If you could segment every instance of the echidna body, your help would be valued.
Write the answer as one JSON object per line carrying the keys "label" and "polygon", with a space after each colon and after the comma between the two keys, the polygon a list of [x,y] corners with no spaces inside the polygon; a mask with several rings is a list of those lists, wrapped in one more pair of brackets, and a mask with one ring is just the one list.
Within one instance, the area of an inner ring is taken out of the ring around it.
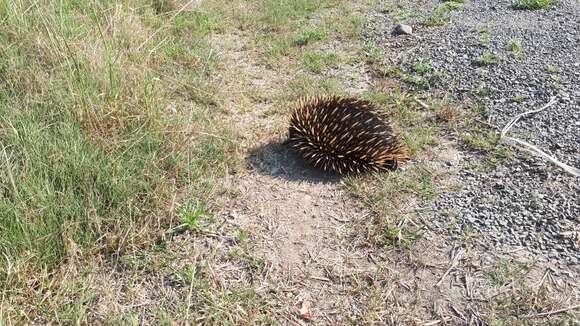
{"label": "echidna body", "polygon": [[399,162],[408,158],[407,152],[398,137],[394,135],[385,114],[379,111],[371,102],[354,98],[342,97],[317,97],[310,99],[302,100],[290,118],[289,139],[290,145],[300,153],[302,157],[316,167],[327,171],[341,174],[358,173],[373,171],[395,170]]}

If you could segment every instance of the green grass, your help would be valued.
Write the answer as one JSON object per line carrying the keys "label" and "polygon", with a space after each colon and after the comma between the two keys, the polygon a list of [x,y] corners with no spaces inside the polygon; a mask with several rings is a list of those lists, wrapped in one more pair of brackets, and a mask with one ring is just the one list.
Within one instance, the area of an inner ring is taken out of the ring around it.
{"label": "green grass", "polygon": [[422,74],[424,74],[429,73],[433,71],[433,69],[429,62],[423,61],[424,60],[419,60],[411,65],[412,70],[417,73]]}
{"label": "green grass", "polygon": [[374,44],[370,44],[365,46],[362,50],[362,57],[364,61],[365,62],[370,65],[379,64],[381,61],[383,56],[380,49],[375,45]]}
{"label": "green grass", "polygon": [[479,66],[485,66],[494,65],[499,63],[503,60],[502,59],[500,55],[487,51],[485,51],[485,52],[473,60],[474,63]]}
{"label": "green grass", "polygon": [[512,0],[512,6],[517,9],[531,10],[544,9],[548,8],[551,4],[551,0]]}
{"label": "green grass", "polygon": [[512,100],[515,103],[522,103],[524,99],[525,98],[521,95],[517,95],[513,97]]}
{"label": "green grass", "polygon": [[[368,208],[377,214],[376,218],[361,230],[373,245],[385,246],[407,250],[411,248],[414,242],[421,237],[421,232],[414,221],[414,212],[409,212],[404,203],[413,200],[427,203],[431,201],[437,196],[439,187],[435,180],[441,172],[431,168],[427,163],[416,161],[405,169],[383,174],[378,174],[368,177],[349,177],[345,179],[344,186],[354,195],[361,199]],[[412,160],[418,160],[427,148],[431,148],[439,144],[440,125],[432,118],[439,106],[435,103],[431,104],[433,111],[427,111],[418,105],[414,99],[399,89],[389,89],[388,93],[377,91],[365,93],[362,97],[376,103],[385,110],[409,151]],[[416,68],[422,71],[430,71],[428,63],[420,62]]]}
{"label": "green grass", "polygon": [[302,66],[307,70],[316,73],[320,73],[324,70],[330,67],[336,67],[339,62],[339,56],[333,53],[315,52],[307,52],[303,54],[302,62]]}
{"label": "green grass", "polygon": [[505,260],[500,262],[498,266],[494,266],[494,268],[486,273],[487,278],[493,285],[497,287],[501,287],[513,282],[519,280],[529,271],[530,267],[529,265],[509,261]]}
{"label": "green grass", "polygon": [[324,40],[327,36],[326,32],[324,29],[318,28],[316,29],[312,29],[301,32],[297,34],[294,38],[294,44],[300,46],[304,46],[320,41]]}
{"label": "green grass", "polygon": [[524,52],[524,49],[522,44],[520,40],[514,39],[513,39],[507,42],[506,49],[511,52],[516,56],[522,56]]}
{"label": "green grass", "polygon": [[435,26],[442,26],[449,22],[449,13],[455,10],[461,9],[464,5],[463,0],[452,0],[443,2],[436,7],[431,13],[431,14],[423,23],[424,26],[432,27]]}
{"label": "green grass", "polygon": [[12,267],[17,266],[32,279],[58,266],[73,255],[130,251],[155,239],[158,233],[171,225],[167,208],[176,191],[193,192],[202,205],[212,196],[214,178],[225,174],[237,164],[237,144],[229,139],[230,131],[220,127],[214,108],[221,100],[212,78],[219,60],[208,39],[209,34],[220,28],[215,18],[203,11],[190,10],[173,16],[156,13],[166,7],[139,6],[139,20],[131,7],[119,4],[112,7],[107,4],[56,2],[25,6],[19,2],[3,2],[0,8],[0,59],[0,251],[0,282],[7,285],[7,297],[21,292],[28,285],[19,282]]}
{"label": "green grass", "polygon": [[401,203],[413,198],[430,203],[437,195],[437,189],[434,183],[435,171],[421,164],[416,164],[403,171],[396,171],[392,173],[375,175],[370,178],[352,177],[347,178],[344,182],[345,187],[356,196],[360,197],[368,208],[377,214],[376,219],[367,225],[363,232],[367,234],[366,238],[374,245],[385,246],[407,250],[411,248],[414,241],[421,237],[421,232],[413,222],[414,214],[406,211],[401,211]]}
{"label": "green grass", "polygon": [[481,33],[478,39],[479,40],[479,44],[483,47],[489,47],[491,43],[491,35],[488,33]]}
{"label": "green grass", "polygon": [[546,67],[546,71],[551,74],[556,74],[560,72],[560,69],[557,67],[552,65],[549,65]]}

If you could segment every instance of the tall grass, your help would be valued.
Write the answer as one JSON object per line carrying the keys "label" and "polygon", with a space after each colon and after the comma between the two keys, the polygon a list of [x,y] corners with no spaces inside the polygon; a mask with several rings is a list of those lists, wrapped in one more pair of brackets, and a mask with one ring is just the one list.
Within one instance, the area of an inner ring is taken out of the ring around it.
{"label": "tall grass", "polygon": [[[22,259],[33,268],[49,268],[65,260],[72,247],[85,251],[119,252],[155,236],[166,223],[168,201],[180,187],[196,188],[203,178],[224,172],[235,146],[225,137],[215,137],[212,133],[217,130],[211,108],[220,99],[212,87],[212,73],[217,59],[207,38],[213,27],[211,18],[200,11],[188,10],[172,17],[153,5],[142,3],[129,4],[86,1],[36,2],[2,0],[0,4],[0,252],[0,282],[7,282],[8,266]],[[202,188],[199,196],[206,194]]]}

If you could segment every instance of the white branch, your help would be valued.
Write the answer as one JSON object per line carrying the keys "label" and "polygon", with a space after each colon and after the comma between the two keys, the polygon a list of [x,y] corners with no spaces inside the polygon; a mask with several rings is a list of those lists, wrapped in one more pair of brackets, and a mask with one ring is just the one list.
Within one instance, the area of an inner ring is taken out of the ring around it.
{"label": "white branch", "polygon": [[567,172],[575,176],[580,176],[580,170],[576,168],[561,162],[544,152],[536,146],[522,140],[510,137],[504,137],[505,139],[513,141],[528,148],[542,157],[550,161],[556,165],[560,167]]}
{"label": "white branch", "polygon": [[540,112],[548,108],[556,103],[556,97],[552,97],[548,104],[543,107],[539,109],[525,112],[518,115],[509,122],[502,130],[500,135],[500,139],[507,139],[527,148],[533,152],[546,159],[563,169],[565,171],[577,177],[580,176],[580,170],[576,168],[561,162],[555,158],[546,153],[534,145],[522,140],[511,137],[506,136],[507,133],[523,116]]}
{"label": "white branch", "polygon": [[522,113],[518,115],[514,118],[503,128],[501,133],[500,138],[503,138],[508,131],[512,128],[519,119],[526,115],[540,112],[550,107],[556,103],[556,97],[552,97],[548,104],[541,108],[536,110],[533,110]]}

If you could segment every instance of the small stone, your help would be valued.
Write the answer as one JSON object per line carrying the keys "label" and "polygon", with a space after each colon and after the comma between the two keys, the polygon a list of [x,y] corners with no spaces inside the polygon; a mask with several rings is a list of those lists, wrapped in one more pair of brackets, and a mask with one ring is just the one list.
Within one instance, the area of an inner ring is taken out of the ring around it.
{"label": "small stone", "polygon": [[412,35],[413,31],[412,27],[408,25],[404,24],[397,24],[394,31],[395,31],[395,33],[400,35],[403,34],[408,35]]}

